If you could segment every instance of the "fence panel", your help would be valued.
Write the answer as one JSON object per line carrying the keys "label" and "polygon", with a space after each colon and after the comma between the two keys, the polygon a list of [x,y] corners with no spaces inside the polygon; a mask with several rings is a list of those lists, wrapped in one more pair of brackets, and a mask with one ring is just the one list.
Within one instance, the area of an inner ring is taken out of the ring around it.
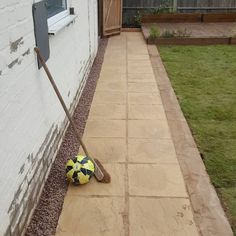
{"label": "fence panel", "polygon": [[211,12],[228,11],[232,11],[236,10],[236,1],[234,0],[178,0],[178,11],[183,12],[207,12]]}
{"label": "fence panel", "polygon": [[163,0],[123,0],[123,25],[126,26],[137,26],[137,21],[134,19],[139,17],[139,12],[149,9],[157,8],[162,4]]}
{"label": "fence panel", "polygon": [[[178,12],[221,12],[236,11],[236,0],[177,0],[177,8]],[[140,14],[138,13],[149,9],[157,8],[162,4],[166,2],[170,2],[170,6],[172,9],[174,2],[174,0],[123,0],[123,26],[127,26],[131,27],[134,26],[138,26],[138,21]]]}

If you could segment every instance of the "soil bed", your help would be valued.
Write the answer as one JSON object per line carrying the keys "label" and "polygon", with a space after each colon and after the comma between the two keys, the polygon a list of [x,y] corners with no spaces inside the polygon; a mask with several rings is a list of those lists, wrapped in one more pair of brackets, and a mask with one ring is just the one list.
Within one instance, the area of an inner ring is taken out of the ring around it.
{"label": "soil bed", "polygon": [[[222,44],[236,44],[236,22],[228,22],[206,23],[200,23],[202,22],[194,23],[183,23],[142,23],[142,31],[145,38],[148,44],[169,45],[201,45]],[[186,37],[177,37],[173,35],[172,37],[164,37],[163,35],[167,34],[171,35],[177,32],[181,32],[183,33],[187,32],[188,36]],[[160,33],[159,37],[151,38],[150,32],[151,28],[155,29]]]}

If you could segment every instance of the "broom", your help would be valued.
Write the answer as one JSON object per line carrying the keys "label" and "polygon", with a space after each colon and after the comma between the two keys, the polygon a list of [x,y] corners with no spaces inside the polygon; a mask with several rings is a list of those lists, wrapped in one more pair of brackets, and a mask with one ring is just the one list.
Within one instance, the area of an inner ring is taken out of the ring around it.
{"label": "broom", "polygon": [[73,129],[77,139],[81,145],[87,157],[90,157],[93,163],[94,163],[95,169],[94,174],[97,180],[97,181],[105,183],[110,183],[111,179],[110,175],[109,174],[104,168],[101,163],[97,159],[93,159],[89,154],[87,149],[85,145],[80,137],[78,130],[76,127],[74,122],[69,112],[61,95],[46,64],[40,53],[40,52],[39,48],[35,47],[34,49],[37,54],[38,58],[42,65],[45,71],[58,98],[68,118]]}

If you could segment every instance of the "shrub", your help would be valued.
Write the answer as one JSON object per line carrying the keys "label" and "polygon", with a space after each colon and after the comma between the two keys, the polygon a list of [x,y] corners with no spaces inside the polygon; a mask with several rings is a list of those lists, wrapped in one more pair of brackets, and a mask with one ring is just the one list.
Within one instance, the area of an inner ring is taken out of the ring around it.
{"label": "shrub", "polygon": [[161,37],[166,38],[180,37],[181,38],[190,37],[192,33],[193,32],[189,31],[185,28],[184,30],[180,29],[179,29],[175,31],[176,30],[169,31],[171,30],[166,30],[162,33]]}
{"label": "shrub", "polygon": [[150,29],[150,38],[154,39],[160,37],[160,32],[159,28],[155,26],[151,26]]}
{"label": "shrub", "polygon": [[166,30],[162,33],[161,37],[166,38],[171,38],[175,37],[175,32],[174,31]]}

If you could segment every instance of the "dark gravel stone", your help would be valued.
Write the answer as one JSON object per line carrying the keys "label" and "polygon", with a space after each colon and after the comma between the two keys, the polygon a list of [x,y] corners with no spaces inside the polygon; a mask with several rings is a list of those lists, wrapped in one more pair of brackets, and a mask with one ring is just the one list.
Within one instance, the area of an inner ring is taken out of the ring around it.
{"label": "dark gravel stone", "polygon": [[[55,235],[56,229],[63,205],[65,195],[67,191],[68,186],[65,175],[65,165],[68,159],[68,158],[72,157],[78,153],[79,145],[77,141],[71,126],[69,126],[67,130],[64,138],[56,158],[51,168],[50,173],[47,180],[41,195],[40,199],[29,224],[26,231],[26,236],[48,236]],[[98,52],[92,67],[88,78],[77,107],[76,108],[73,117],[76,125],[82,137],[84,130],[89,113],[90,108],[94,93],[101,69],[108,40],[106,39],[101,39],[99,45]]]}

